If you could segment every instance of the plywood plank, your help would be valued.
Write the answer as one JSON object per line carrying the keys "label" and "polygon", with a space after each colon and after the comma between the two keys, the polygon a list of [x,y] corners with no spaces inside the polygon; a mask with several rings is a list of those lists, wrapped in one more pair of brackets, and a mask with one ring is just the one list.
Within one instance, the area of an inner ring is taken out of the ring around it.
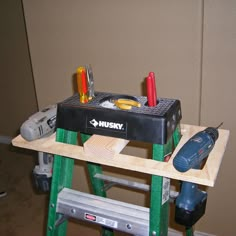
{"label": "plywood plank", "polygon": [[97,155],[108,158],[110,157],[111,158],[115,156],[113,155],[120,153],[128,143],[130,141],[128,140],[127,140],[119,138],[115,138],[106,136],[98,135],[93,135],[89,140],[84,143],[84,150],[85,154],[90,155]]}
{"label": "plywood plank", "polygon": [[226,147],[229,136],[229,131],[227,130],[219,129],[219,137],[214,148],[210,154],[206,163],[202,170],[194,170],[192,169],[184,173],[181,173],[174,169],[172,163],[173,159],[177,152],[188,139],[197,132],[201,131],[205,128],[203,127],[188,125],[181,125],[182,136],[183,135],[169,162],[161,162],[129,155],[121,154],[115,154],[111,157],[105,157],[98,153],[97,155],[89,155],[85,153],[83,147],[75,145],[60,143],[55,141],[55,135],[30,142],[23,139],[20,135],[13,139],[12,144],[15,146],[29,149],[39,151],[60,155],[84,161],[87,161],[100,164],[144,173],[168,177],[174,179],[182,180],[209,186],[214,186],[214,185]]}

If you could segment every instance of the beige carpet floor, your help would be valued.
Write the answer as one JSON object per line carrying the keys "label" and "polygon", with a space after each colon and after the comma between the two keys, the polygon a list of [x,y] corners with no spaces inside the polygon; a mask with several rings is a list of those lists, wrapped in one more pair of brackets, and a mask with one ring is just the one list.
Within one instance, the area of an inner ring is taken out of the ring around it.
{"label": "beige carpet floor", "polygon": [[31,174],[36,161],[36,154],[27,150],[19,149],[15,148],[10,145],[0,144],[0,191],[7,191],[7,196],[0,199],[0,236],[26,236],[30,235],[39,236],[43,236],[44,233],[48,195],[46,194],[39,194],[34,191],[32,178]]}

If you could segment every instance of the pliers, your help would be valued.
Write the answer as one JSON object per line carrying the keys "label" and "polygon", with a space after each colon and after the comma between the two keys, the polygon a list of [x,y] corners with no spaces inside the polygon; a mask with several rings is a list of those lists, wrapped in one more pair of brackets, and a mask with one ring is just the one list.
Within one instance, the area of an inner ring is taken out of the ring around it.
{"label": "pliers", "polygon": [[119,98],[121,99],[114,100],[114,104],[117,105],[115,106],[123,110],[129,110],[133,107],[141,107],[141,103],[137,101],[130,99],[125,99]]}

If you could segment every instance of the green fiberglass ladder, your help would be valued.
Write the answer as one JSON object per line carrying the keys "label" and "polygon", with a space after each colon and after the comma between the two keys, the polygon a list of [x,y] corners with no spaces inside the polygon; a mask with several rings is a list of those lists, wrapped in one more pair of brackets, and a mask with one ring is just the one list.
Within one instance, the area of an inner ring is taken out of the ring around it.
{"label": "green fiberglass ladder", "polygon": [[[72,176],[74,160],[60,155],[55,155],[54,160],[53,175],[49,208],[49,213],[47,233],[48,236],[61,235],[66,235],[67,218],[71,217],[88,221],[99,224],[104,227],[102,235],[113,235],[112,229],[129,233],[135,235],[168,235],[169,190],[170,184],[170,179],[159,176],[152,175],[151,185],[150,187],[151,191],[150,208],[142,207],[113,200],[106,198],[106,187],[103,180],[109,181],[113,184],[121,184],[121,179],[102,175],[102,166],[88,161],[87,165],[89,174],[92,185],[93,195],[82,193],[77,191],[71,190]],[[77,94],[58,105],[57,120],[56,141],[69,144],[76,144],[78,131],[80,131],[81,139],[84,144],[91,136],[83,133],[98,134],[122,138],[156,142],[161,144],[153,144],[153,160],[163,162],[165,157],[172,152],[179,142],[180,136],[179,122],[181,118],[180,102],[172,99],[160,99],[157,108],[150,108],[145,105],[146,97],[135,97],[141,103],[143,108],[135,108],[130,112],[118,110],[102,109],[98,106],[105,100],[110,100],[113,95],[105,93],[97,93],[95,98],[92,103],[82,104],[79,102],[79,98]],[[129,186],[136,186],[136,188],[146,188],[137,183],[129,184]]]}
{"label": "green fiberglass ladder", "polygon": [[[146,97],[134,97],[142,106],[138,108],[134,107],[128,111],[107,108],[99,106],[107,100],[111,101],[120,96],[108,93],[96,93],[95,99],[86,104],[81,104],[77,93],[58,105],[56,134],[39,140],[28,142],[19,136],[12,141],[13,145],[38,151],[54,154],[53,172],[49,205],[47,236],[65,236],[69,217],[101,225],[102,229],[102,236],[112,236],[114,231],[119,231],[138,236],[168,236],[168,231],[170,192],[170,179],[192,182],[208,186],[213,186],[223,157],[224,151],[229,135],[227,131],[219,130],[220,135],[213,152],[208,158],[203,170],[195,170],[182,174],[175,170],[172,163],[175,152],[195,133],[203,129],[204,127],[181,125],[180,132],[181,109],[179,100],[160,98],[156,107],[146,107]],[[114,184],[118,184],[150,192],[150,199],[149,208],[126,203],[106,198],[106,190]],[[84,193],[71,189],[74,164],[74,159],[86,161],[93,194]],[[152,175],[151,186],[102,174],[102,165],[112,166]],[[120,154],[120,142],[123,149],[128,140],[134,140],[147,142],[152,144],[152,160],[128,155]],[[104,148],[95,136],[111,139],[115,149],[110,144]],[[78,133],[82,139],[83,147],[77,145],[78,139]],[[192,228],[187,229],[187,235],[192,235]],[[93,144],[98,145],[93,150]]]}
{"label": "green fiberglass ladder", "polygon": [[[151,185],[151,194],[150,209],[143,207],[125,203],[105,198],[106,196],[104,181],[108,179],[113,183],[115,182],[119,184],[122,180],[113,178],[102,174],[102,170],[101,165],[91,163],[87,163],[89,175],[92,185],[94,195],[79,192],[71,189],[72,173],[74,163],[73,159],[64,157],[59,155],[55,155],[54,160],[53,178],[51,190],[51,195],[49,207],[49,213],[47,235],[52,236],[66,235],[67,222],[65,220],[69,217],[80,219],[99,224],[103,226],[103,231],[102,235],[113,235],[112,229],[121,231],[140,236],[151,235],[167,235],[168,231],[168,218],[169,206],[168,197],[169,179],[162,177],[153,175]],[[171,138],[166,145],[153,144],[153,160],[164,161],[164,157],[172,151],[173,145],[176,145],[180,136],[177,128],[173,135],[173,140]],[[77,133],[60,129],[57,132],[57,141],[71,144],[75,144],[77,140]],[[143,184],[134,183],[140,189],[147,189],[147,185],[141,186]],[[81,134],[84,142],[89,136]]]}

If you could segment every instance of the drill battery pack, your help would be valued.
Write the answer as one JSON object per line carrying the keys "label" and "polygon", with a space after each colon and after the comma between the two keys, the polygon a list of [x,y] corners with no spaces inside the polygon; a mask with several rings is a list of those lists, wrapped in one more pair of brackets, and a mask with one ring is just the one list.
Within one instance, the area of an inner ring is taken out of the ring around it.
{"label": "drill battery pack", "polygon": [[47,175],[38,174],[34,172],[33,173],[33,179],[36,189],[40,191],[41,192],[49,192],[51,187],[51,185],[52,177],[48,177]]}
{"label": "drill battery pack", "polygon": [[[147,104],[147,98],[143,96],[133,96],[100,92],[95,92],[95,97],[87,103],[81,103],[79,96],[77,93],[57,105],[57,115],[56,128],[59,128],[71,131],[80,132],[88,134],[95,134],[120,138],[161,144],[165,144],[172,134],[182,118],[180,101],[175,99],[159,98],[158,101],[157,106],[153,107],[149,107]],[[125,99],[132,100],[139,103],[140,107],[133,106],[128,110],[123,110],[116,106],[114,102],[118,99]]]}
{"label": "drill battery pack", "polygon": [[196,205],[194,210],[193,211],[189,211],[185,209],[177,207],[175,209],[175,220],[177,224],[183,225],[187,227],[192,227],[205,213],[206,206],[207,200],[207,198],[203,198],[205,199],[203,200]]}

